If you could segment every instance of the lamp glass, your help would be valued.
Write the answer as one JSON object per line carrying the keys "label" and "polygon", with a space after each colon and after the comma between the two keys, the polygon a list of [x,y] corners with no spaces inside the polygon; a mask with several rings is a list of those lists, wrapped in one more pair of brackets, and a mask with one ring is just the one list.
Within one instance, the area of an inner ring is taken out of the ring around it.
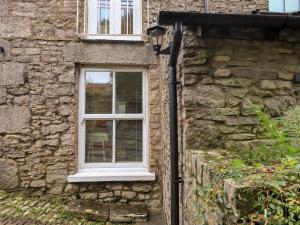
{"label": "lamp glass", "polygon": [[154,50],[159,54],[161,47],[163,43],[163,38],[166,29],[164,27],[160,26],[155,23],[150,28],[149,27],[147,32],[149,36],[150,34],[150,39]]}

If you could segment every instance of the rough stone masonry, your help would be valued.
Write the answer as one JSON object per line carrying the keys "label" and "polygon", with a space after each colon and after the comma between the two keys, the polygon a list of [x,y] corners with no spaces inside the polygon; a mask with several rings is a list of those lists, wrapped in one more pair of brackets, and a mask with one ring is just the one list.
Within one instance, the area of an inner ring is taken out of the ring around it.
{"label": "rough stone masonry", "polygon": [[[159,10],[180,10],[203,11],[203,2],[191,0],[165,1],[161,0],[151,0],[148,14],[147,1],[143,1],[143,24],[144,42],[139,43],[99,42],[95,43],[85,42],[76,32],[77,0],[53,0],[49,1],[39,0],[0,0],[0,46],[4,48],[4,53],[0,53],[0,189],[25,191],[33,195],[56,195],[105,202],[126,203],[131,204],[144,203],[152,209],[162,206],[162,198],[165,211],[169,219],[169,159],[168,119],[167,77],[161,75],[167,74],[167,58],[157,59],[150,48],[146,34],[147,24],[155,20]],[[67,175],[76,173],[77,135],[78,82],[80,68],[87,65],[100,67],[131,66],[147,68],[149,72],[149,158],[150,170],[156,173],[157,178],[155,182],[84,183],[76,185],[66,182]],[[240,122],[236,114],[238,109],[227,109],[227,102],[221,96],[225,87],[234,87],[235,82],[241,86],[241,93],[235,93],[231,99],[233,106],[240,100],[244,90],[251,82],[244,82],[228,79],[225,74],[231,77],[242,72],[222,68],[218,68],[219,84],[203,87],[207,92],[205,100],[191,90],[193,101],[212,105],[234,118],[226,118],[228,127],[223,129],[232,129]],[[263,0],[210,1],[210,12],[245,11],[257,9],[267,10],[268,1]],[[273,80],[261,81],[264,87],[275,88],[278,93],[285,89],[286,82],[281,83]],[[83,33],[84,0],[79,0],[79,33]],[[208,121],[208,131],[212,132],[212,137],[219,137],[214,130],[218,128],[213,119]],[[200,141],[197,136],[189,138],[189,145],[196,147]],[[198,71],[188,74],[199,82]],[[227,62],[229,55],[219,57],[218,62]],[[197,120],[193,125],[201,129],[204,125]],[[249,124],[244,124],[247,138],[253,137],[246,128]],[[225,135],[233,141],[246,137],[229,136]],[[199,59],[190,57],[190,61]],[[250,123],[253,119],[246,119]],[[187,146],[183,145],[184,152]],[[280,75],[286,77],[290,75]]]}
{"label": "rough stone masonry", "polygon": [[[160,178],[158,162],[160,147],[159,104],[153,99],[157,97],[158,83],[155,79],[155,72],[148,84],[152,91],[149,99],[150,117],[150,140],[151,155],[150,162],[151,168],[157,175],[157,180],[153,182],[137,182],[89,183],[73,184],[67,183],[67,175],[76,173],[77,159],[77,138],[78,78],[81,65],[106,66],[114,65],[123,66],[137,66],[148,67],[155,62],[155,56],[142,44],[118,43],[88,43],[79,41],[76,31],[77,0],[38,1],[0,0],[0,46],[4,48],[4,53],[0,53],[0,185],[0,189],[25,191],[33,195],[56,195],[87,200],[96,200],[102,202],[131,204],[144,203],[150,208],[159,208],[161,203]],[[132,55],[126,56],[132,46],[136,46],[136,50]],[[114,55],[108,55],[107,52],[119,52]]]}
{"label": "rough stone masonry", "polygon": [[[207,28],[203,27],[202,37],[197,38],[193,32],[186,33],[185,44],[194,39],[196,40],[184,51],[181,59],[183,67],[180,77],[182,84],[181,90],[182,130],[183,157],[182,172],[185,180],[183,188],[182,207],[185,224],[194,224],[197,214],[195,203],[191,204],[191,200],[195,197],[195,190],[209,186],[213,179],[213,172],[209,166],[223,153],[233,148],[239,150],[250,149],[262,143],[268,144],[272,141],[264,136],[258,126],[258,120],[250,102],[260,105],[271,117],[280,117],[287,110],[300,105],[300,100],[299,96],[300,86],[293,81],[295,74],[300,74],[300,30],[284,30],[275,32],[270,40],[270,30],[240,27],[218,28],[213,27]],[[242,187],[235,187],[230,183],[226,183],[225,189],[229,192],[228,196],[233,197],[229,201],[229,205],[234,214],[230,214],[221,207],[208,209],[206,213],[206,220],[210,225],[223,224],[237,224],[242,216],[247,216],[251,208],[239,205],[241,201],[251,202],[251,195],[245,199],[233,193]],[[209,159],[203,159],[203,155],[209,155]]]}

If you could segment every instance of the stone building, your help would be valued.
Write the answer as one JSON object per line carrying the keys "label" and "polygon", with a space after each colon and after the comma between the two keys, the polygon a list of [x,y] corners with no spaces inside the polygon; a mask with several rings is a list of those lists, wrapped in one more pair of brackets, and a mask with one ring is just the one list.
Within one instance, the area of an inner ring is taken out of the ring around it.
{"label": "stone building", "polygon": [[[152,0],[50,0],[0,0],[0,189],[11,191],[23,191],[35,196],[52,195],[108,203],[118,203],[134,205],[142,203],[150,209],[164,209],[168,225],[170,223],[169,154],[168,94],[167,56],[156,57],[145,31],[156,19],[160,10],[204,12],[205,1],[179,0],[174,1]],[[182,80],[179,99],[180,145],[181,158],[180,167],[184,182],[182,186],[181,205],[182,224],[193,224],[190,214],[193,210],[188,201],[198,180],[191,173],[195,172],[195,160],[194,151],[220,148],[225,149],[234,144],[249,145],[259,139],[256,129],[256,121],[243,100],[247,96],[263,103],[272,116],[278,116],[285,110],[299,103],[297,86],[292,81],[294,74],[300,72],[299,53],[299,33],[285,29],[271,41],[265,37],[263,30],[226,28],[230,30],[203,30],[204,38],[196,36],[196,32],[188,31],[185,35],[183,45],[189,43],[180,56],[180,72],[177,77]],[[208,5],[209,12],[249,12],[257,10],[268,11],[270,3],[266,0],[238,0],[223,1],[209,0]],[[278,11],[285,11],[276,5]],[[205,33],[212,35],[205,39]]]}

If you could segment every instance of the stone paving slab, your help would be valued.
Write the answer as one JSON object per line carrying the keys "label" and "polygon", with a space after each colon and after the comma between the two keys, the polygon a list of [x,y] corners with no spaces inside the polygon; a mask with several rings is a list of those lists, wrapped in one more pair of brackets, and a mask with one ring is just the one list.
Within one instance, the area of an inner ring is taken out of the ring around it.
{"label": "stone paving slab", "polygon": [[87,216],[90,220],[95,221],[100,221],[104,222],[108,221],[109,217],[110,210],[108,205],[101,204],[101,203],[85,201],[81,200],[75,200],[73,201],[72,201],[67,205],[66,210],[77,218],[83,218]]}
{"label": "stone paving slab", "polygon": [[110,212],[109,221],[112,222],[118,223],[119,222],[123,222],[127,223],[134,222],[138,223],[141,222],[147,222],[148,218],[148,211],[146,207],[142,205],[129,205],[131,206],[125,205],[112,205],[110,208]]}

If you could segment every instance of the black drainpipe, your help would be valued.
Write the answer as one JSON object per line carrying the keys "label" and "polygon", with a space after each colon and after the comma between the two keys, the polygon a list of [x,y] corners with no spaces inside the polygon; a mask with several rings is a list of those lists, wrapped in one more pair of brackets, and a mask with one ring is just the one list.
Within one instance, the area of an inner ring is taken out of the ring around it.
{"label": "black drainpipe", "polygon": [[178,133],[177,110],[177,85],[179,84],[177,80],[176,71],[177,63],[181,45],[183,33],[182,30],[182,22],[175,22],[174,27],[173,39],[171,45],[169,63],[169,71],[170,75],[169,80],[169,102],[170,124],[170,151],[171,173],[171,225],[179,225],[179,185],[182,181],[179,176],[178,153]]}

